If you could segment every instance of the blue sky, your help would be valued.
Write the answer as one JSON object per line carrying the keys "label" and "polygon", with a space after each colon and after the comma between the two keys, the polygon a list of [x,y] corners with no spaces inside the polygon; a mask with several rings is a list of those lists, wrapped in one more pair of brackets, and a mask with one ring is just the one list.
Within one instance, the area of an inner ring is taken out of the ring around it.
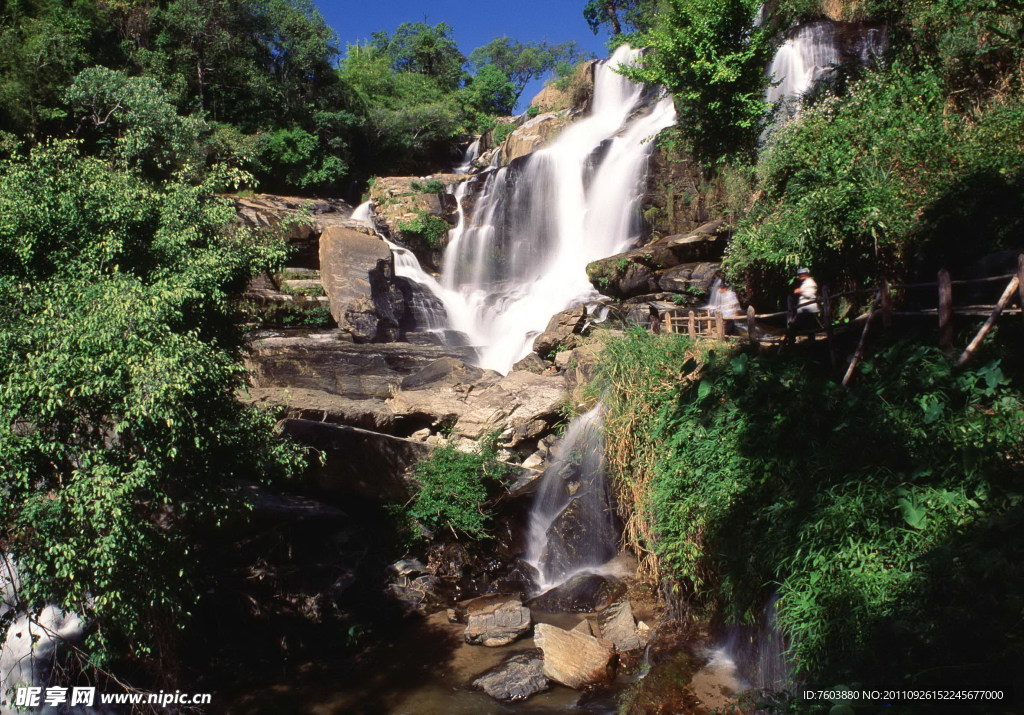
{"label": "blue sky", "polygon": [[[499,36],[506,35],[522,42],[546,40],[555,43],[574,40],[582,47],[600,57],[607,56],[605,32],[595,37],[581,14],[585,0],[361,0],[315,0],[316,5],[339,36],[342,45],[368,39],[373,32],[380,30],[392,31],[403,22],[427,21],[430,25],[445,21],[454,28],[454,37],[465,54]],[[525,90],[521,104],[525,104],[541,88],[541,83],[534,83]]]}

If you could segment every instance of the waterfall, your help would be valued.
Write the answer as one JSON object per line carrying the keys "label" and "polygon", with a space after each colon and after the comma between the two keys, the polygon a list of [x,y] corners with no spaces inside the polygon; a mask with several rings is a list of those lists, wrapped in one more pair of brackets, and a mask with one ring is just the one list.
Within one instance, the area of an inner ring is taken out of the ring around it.
{"label": "waterfall", "polygon": [[554,448],[552,461],[545,470],[529,516],[528,541],[526,559],[537,571],[538,587],[542,592],[558,585],[577,573],[601,570],[602,566],[617,555],[618,536],[605,477],[602,404],[598,405],[572,422],[563,438]]}
{"label": "waterfall", "polygon": [[837,65],[854,61],[867,65],[884,52],[887,40],[884,29],[880,27],[865,27],[822,20],[802,25],[784,42],[777,52],[768,70],[774,84],[767,89],[766,100],[770,103],[782,102],[789,104],[796,102],[818,82],[832,74]]}
{"label": "waterfall", "polygon": [[454,169],[454,173],[459,174],[466,174],[471,172],[473,168],[473,162],[480,154],[481,137],[477,137],[467,148],[463,156],[461,164]]}
{"label": "waterfall", "polygon": [[786,655],[786,641],[777,626],[777,602],[778,594],[771,596],[761,613],[756,624],[747,626],[734,626],[727,629],[720,647],[716,651],[717,655],[727,658],[736,664],[737,670],[747,687],[764,691],[786,691],[794,688],[794,679],[791,665]]}
{"label": "waterfall", "polygon": [[[596,70],[593,104],[589,115],[566,128],[551,144],[506,167],[487,171],[471,217],[460,216],[459,225],[452,229],[443,262],[441,283],[427,282],[446,308],[451,327],[467,335],[471,344],[480,349],[480,366],[506,372],[531,350],[533,336],[543,330],[552,315],[571,306],[598,298],[586,275],[586,264],[625,250],[635,242],[640,232],[639,204],[643,191],[647,157],[654,147],[650,139],[675,122],[674,105],[669,97],[651,98],[651,92],[618,74],[614,69],[637,62],[641,52],[623,45]],[[463,183],[454,193],[460,204],[467,188]]]}
{"label": "waterfall", "polygon": [[369,223],[372,217],[371,206],[371,201],[366,201],[355,208],[350,216],[350,220],[359,221],[365,223]]}

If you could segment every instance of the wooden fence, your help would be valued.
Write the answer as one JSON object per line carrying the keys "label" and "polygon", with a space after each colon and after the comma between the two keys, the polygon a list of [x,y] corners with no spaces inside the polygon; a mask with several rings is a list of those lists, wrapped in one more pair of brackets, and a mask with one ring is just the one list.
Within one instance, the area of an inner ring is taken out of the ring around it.
{"label": "wooden fence", "polygon": [[[650,324],[671,333],[686,334],[695,338],[723,340],[733,339],[748,340],[754,343],[793,343],[798,335],[816,336],[824,333],[834,364],[835,352],[832,344],[836,328],[864,323],[857,347],[843,378],[843,385],[847,384],[863,355],[868,335],[874,318],[880,315],[884,327],[890,327],[893,317],[934,317],[938,320],[940,346],[952,357],[954,353],[953,342],[953,315],[959,315],[988,318],[956,360],[957,366],[963,365],[972,356],[1000,316],[1004,314],[1024,314],[1024,254],[1020,254],[1016,273],[976,279],[954,281],[946,269],[939,271],[935,282],[891,286],[885,281],[878,287],[831,294],[827,285],[821,286],[817,300],[799,302],[791,295],[786,311],[760,314],[750,305],[744,314],[721,316],[708,309],[668,309],[659,313],[657,322]],[[977,286],[1009,280],[995,305],[954,305],[953,286]],[[913,310],[895,310],[893,303],[893,291],[919,291],[925,289],[937,289],[936,307]],[[835,320],[835,302],[839,299],[873,294],[868,312],[838,324]],[[784,318],[786,327],[784,336],[767,338],[759,335],[758,321]],[[818,311],[811,330],[799,330],[800,307],[817,304]],[[1016,293],[1020,307],[1013,309],[1007,307]]]}

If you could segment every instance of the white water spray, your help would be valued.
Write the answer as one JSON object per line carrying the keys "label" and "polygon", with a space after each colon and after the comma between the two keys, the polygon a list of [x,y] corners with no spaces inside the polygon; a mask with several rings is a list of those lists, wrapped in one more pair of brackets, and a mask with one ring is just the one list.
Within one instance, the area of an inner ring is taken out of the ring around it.
{"label": "white water spray", "polygon": [[[641,53],[624,45],[596,70],[594,98],[589,116],[569,126],[552,144],[507,167],[488,172],[470,219],[461,214],[458,226],[452,230],[444,259],[441,284],[426,282],[446,307],[450,327],[467,335],[470,343],[480,349],[480,366],[506,372],[531,349],[533,337],[543,330],[552,315],[571,306],[595,300],[599,296],[586,277],[586,264],[625,250],[637,240],[640,230],[639,205],[647,159],[657,133],[675,123],[675,107],[668,96],[653,102],[644,87],[621,76],[614,69],[637,62]],[[467,185],[461,184],[454,194],[461,204]]]}
{"label": "white water spray", "polygon": [[545,470],[529,516],[526,561],[536,569],[539,591],[545,591],[562,583],[576,574],[586,572],[605,572],[604,566],[617,555],[617,534],[605,477],[602,407],[601,403],[573,421],[562,440],[555,446],[551,463]]}

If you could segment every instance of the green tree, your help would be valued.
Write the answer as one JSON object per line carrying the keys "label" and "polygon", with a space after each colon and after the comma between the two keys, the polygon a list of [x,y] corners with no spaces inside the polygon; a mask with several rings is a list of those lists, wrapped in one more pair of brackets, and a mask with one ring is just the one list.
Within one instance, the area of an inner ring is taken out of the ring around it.
{"label": "green tree", "polygon": [[513,112],[518,96],[514,85],[505,74],[496,66],[492,64],[486,64],[479,68],[464,90],[466,99],[472,107],[485,114],[500,115],[508,115]]}
{"label": "green tree", "polygon": [[493,40],[489,43],[472,51],[469,57],[469,61],[479,74],[485,67],[492,65],[502,72],[514,86],[514,107],[529,82],[551,74],[559,67],[573,65],[584,58],[575,41],[555,45],[545,42],[522,43],[505,36]]}
{"label": "green tree", "polygon": [[272,436],[270,417],[239,404],[234,393],[245,383],[240,334],[232,325],[228,299],[255,273],[281,263],[284,243],[231,226],[234,206],[211,195],[237,177],[215,170],[203,184],[175,176],[157,184],[104,158],[82,155],[80,141],[49,142],[0,166],[0,355],[0,465],[0,541],[18,562],[27,607],[53,602],[84,616],[90,624],[88,643],[97,659],[128,653],[143,657],[185,624],[197,591],[189,535],[200,525],[212,527],[231,505],[231,479],[281,475],[299,467],[299,452]]}
{"label": "green tree", "polygon": [[629,76],[648,83],[666,87],[674,96],[679,115],[679,126],[699,158],[712,163],[728,156],[752,157],[767,120],[764,92],[767,85],[765,70],[773,48],[769,32],[753,23],[760,4],[755,0],[666,0],[658,16],[656,26],[642,36],[642,42],[651,49],[644,58],[642,67],[626,71]]}
{"label": "green tree", "polygon": [[392,67],[399,72],[416,72],[435,78],[442,89],[455,90],[461,85],[465,76],[464,67],[466,60],[452,36],[453,28],[444,22],[432,26],[421,22],[401,24],[392,34],[382,31],[372,34],[372,46],[389,59]]}
{"label": "green tree", "polygon": [[584,17],[596,35],[603,24],[608,26],[612,35],[616,36],[626,32],[648,30],[652,24],[659,0],[589,0],[583,10]]}

